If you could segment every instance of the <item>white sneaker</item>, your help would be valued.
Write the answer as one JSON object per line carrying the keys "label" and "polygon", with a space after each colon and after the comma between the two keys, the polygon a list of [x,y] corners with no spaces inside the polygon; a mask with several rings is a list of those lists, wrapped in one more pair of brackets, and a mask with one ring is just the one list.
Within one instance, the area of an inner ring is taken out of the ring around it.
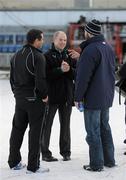
{"label": "white sneaker", "polygon": [[29,170],[26,171],[26,174],[39,173],[45,173],[50,171],[49,168],[41,168],[43,167],[40,168],[34,172]]}
{"label": "white sneaker", "polygon": [[26,164],[24,164],[21,162],[20,161],[17,165],[10,169],[15,170],[20,170],[26,167]]}

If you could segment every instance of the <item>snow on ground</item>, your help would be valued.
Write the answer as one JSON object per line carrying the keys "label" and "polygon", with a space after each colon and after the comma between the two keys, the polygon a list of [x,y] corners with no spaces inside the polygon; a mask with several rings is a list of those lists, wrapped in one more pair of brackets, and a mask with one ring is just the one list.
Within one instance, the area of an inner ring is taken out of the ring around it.
{"label": "snow on ground", "polygon": [[[1,79],[0,82],[0,179],[5,180],[9,179],[12,180],[29,180],[34,177],[37,180],[94,180],[112,180],[110,179],[118,180],[125,179],[126,175],[126,156],[123,155],[124,151],[126,151],[126,146],[123,142],[125,135],[124,111],[124,100],[122,97],[122,105],[120,106],[118,102],[118,94],[115,93],[114,105],[111,109],[110,114],[110,122],[112,129],[113,137],[115,145],[115,156],[116,162],[118,166],[114,168],[104,168],[104,172],[90,172],[86,171],[82,168],[84,164],[88,164],[88,147],[85,141],[85,137],[86,133],[85,132],[83,118],[83,114],[79,112],[74,108],[73,109],[71,120],[71,146],[72,154],[71,156],[72,160],[68,162],[62,162],[62,158],[59,154],[59,123],[57,113],[55,118],[52,130],[50,149],[52,150],[54,156],[60,160],[57,162],[47,162],[41,161],[41,166],[50,168],[50,172],[41,174],[29,174],[31,175],[26,174],[26,169],[21,170],[17,171],[10,170],[7,163],[9,148],[9,138],[10,134],[15,102],[14,101],[13,95],[10,88],[9,81],[6,79]],[[22,157],[23,162],[27,163],[27,141],[28,131],[26,131],[23,144],[21,149]]]}

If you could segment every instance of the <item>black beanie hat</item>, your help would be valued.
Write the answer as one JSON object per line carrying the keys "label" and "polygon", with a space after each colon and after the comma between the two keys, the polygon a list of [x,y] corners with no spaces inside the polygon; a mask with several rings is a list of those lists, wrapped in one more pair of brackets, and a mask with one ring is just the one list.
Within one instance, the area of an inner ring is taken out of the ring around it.
{"label": "black beanie hat", "polygon": [[99,21],[95,19],[93,19],[93,20],[87,23],[85,27],[85,31],[86,31],[91,34],[96,36],[97,35],[101,34],[101,25]]}

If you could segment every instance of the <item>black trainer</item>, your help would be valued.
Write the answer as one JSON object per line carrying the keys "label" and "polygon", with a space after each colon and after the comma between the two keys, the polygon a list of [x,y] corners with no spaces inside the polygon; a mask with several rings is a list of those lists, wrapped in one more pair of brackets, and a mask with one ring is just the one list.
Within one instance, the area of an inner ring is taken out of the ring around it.
{"label": "black trainer", "polygon": [[63,156],[63,161],[67,161],[71,160],[70,156],[66,155],[68,156]]}
{"label": "black trainer", "polygon": [[51,162],[58,161],[58,159],[52,156],[48,156],[50,157],[42,157],[42,160],[47,162]]}
{"label": "black trainer", "polygon": [[99,172],[103,171],[103,170],[102,166],[101,168],[93,168],[89,166],[91,165],[84,165],[83,168],[88,171],[92,171]]}

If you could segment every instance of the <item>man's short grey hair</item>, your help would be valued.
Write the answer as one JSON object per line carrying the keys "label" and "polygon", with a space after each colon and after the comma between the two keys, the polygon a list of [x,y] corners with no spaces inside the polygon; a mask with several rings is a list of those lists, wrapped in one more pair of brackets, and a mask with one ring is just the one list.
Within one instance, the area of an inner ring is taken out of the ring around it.
{"label": "man's short grey hair", "polygon": [[55,40],[60,33],[67,34],[63,31],[56,31],[53,36],[53,40]]}

